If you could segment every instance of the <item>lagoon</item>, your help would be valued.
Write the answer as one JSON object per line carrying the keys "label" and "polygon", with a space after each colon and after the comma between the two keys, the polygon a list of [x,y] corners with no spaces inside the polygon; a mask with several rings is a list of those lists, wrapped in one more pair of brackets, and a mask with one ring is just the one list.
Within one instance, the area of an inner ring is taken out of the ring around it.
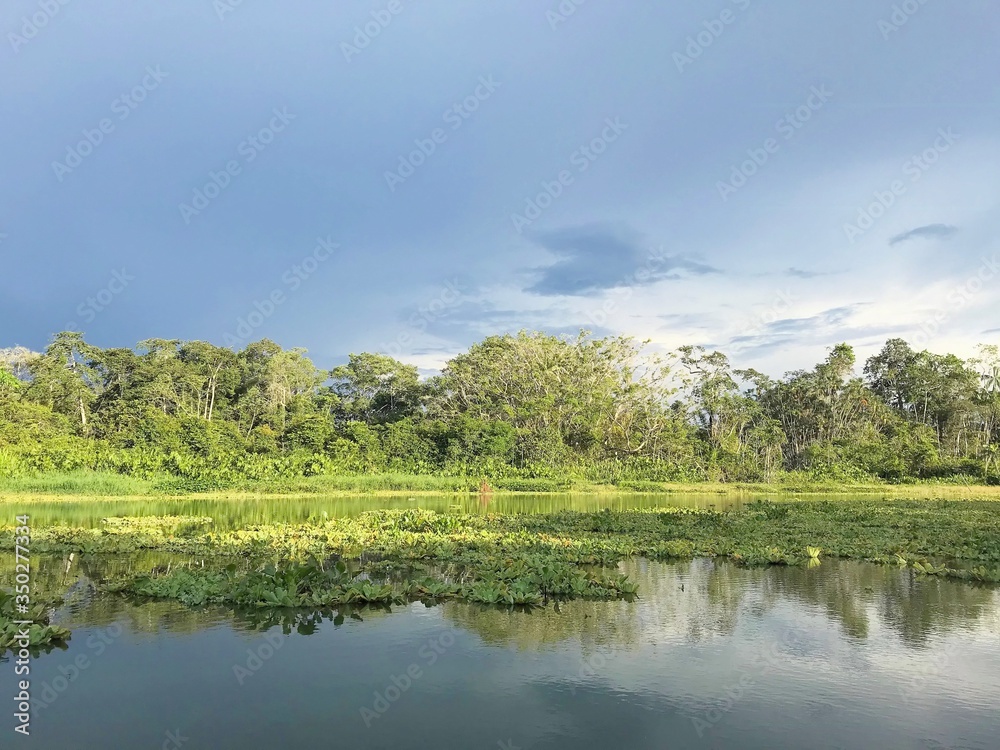
{"label": "lagoon", "polygon": [[[33,713],[31,748],[160,748],[177,741],[186,750],[273,747],[440,748],[762,748],[869,748],[993,750],[1000,728],[1000,593],[996,588],[918,575],[912,570],[830,559],[809,567],[739,568],[722,559],[663,564],[630,558],[618,566],[641,587],[636,601],[569,601],[525,612],[456,602],[309,615],[284,613],[270,623],[262,615],[217,607],[189,608],[174,602],[138,602],[94,592],[90,585],[130,564],[150,566],[152,552],[131,561],[125,556],[42,559],[47,583],[73,589],[54,619],[74,631],[67,649],[40,655],[33,663],[34,698],[51,700]],[[14,696],[14,677],[9,662],[0,668],[0,695]],[[88,666],[61,683],[82,654]]]}

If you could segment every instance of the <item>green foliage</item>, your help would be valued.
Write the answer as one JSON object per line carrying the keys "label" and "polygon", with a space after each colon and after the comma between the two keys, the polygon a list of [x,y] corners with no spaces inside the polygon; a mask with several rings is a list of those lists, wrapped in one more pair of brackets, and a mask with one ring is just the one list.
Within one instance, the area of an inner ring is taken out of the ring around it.
{"label": "green foliage", "polygon": [[952,355],[917,352],[897,338],[864,365],[864,379],[854,377],[855,353],[846,343],[835,346],[823,362],[777,381],[753,370],[733,370],[725,354],[687,345],[665,357],[628,338],[559,337],[527,332],[487,338],[451,360],[439,377],[421,381],[415,368],[378,353],[351,354],[348,363],[323,373],[298,349],[285,350],[265,339],[236,352],[204,342],[150,339],[132,349],[100,349],[85,342],[81,334],[63,332],[40,354],[11,349],[0,363],[0,478],[26,479],[84,472],[111,473],[153,483],[162,491],[204,491],[325,476],[398,475],[443,477],[445,485],[464,491],[481,485],[518,490],[558,489],[575,484],[611,484],[640,490],[662,482],[771,483],[793,474],[817,482],[866,483],[923,481],[1000,483],[1000,351],[982,346],[980,357],[966,362]]}
{"label": "green foliage", "polygon": [[[0,657],[7,651],[15,652],[25,645],[32,656],[37,656],[41,653],[50,651],[54,648],[66,648],[66,644],[72,635],[68,629],[50,624],[47,607],[53,602],[35,603],[27,613],[17,612],[15,595],[0,588]],[[26,628],[28,639],[26,645],[19,634],[25,630],[24,626],[16,625],[14,621],[30,621],[32,624]]]}
{"label": "green foliage", "polygon": [[[443,514],[425,510],[373,511],[354,518],[316,519],[304,524],[267,524],[220,532],[209,517],[110,517],[97,529],[51,526],[36,528],[32,541],[37,552],[122,553],[145,549],[186,554],[202,564],[124,574],[101,583],[106,590],[131,596],[176,600],[188,605],[223,604],[269,613],[282,610],[322,610],[352,606],[462,600],[490,605],[533,607],[558,599],[629,599],[641,593],[635,583],[613,570],[618,561],[635,556],[659,559],[724,556],[742,566],[799,565],[810,568],[820,565],[820,555],[895,564],[920,576],[935,575],[986,584],[1000,583],[1000,521],[994,501],[894,501],[872,500],[753,502],[739,510],[721,512],[683,508],[643,511],[585,513],[566,511],[545,515],[489,515]],[[31,612],[30,647],[34,651],[64,646],[70,634],[46,620],[47,603],[37,603]],[[0,589],[0,653],[12,647],[17,630],[12,595]],[[12,546],[14,528],[0,525],[0,548]]]}

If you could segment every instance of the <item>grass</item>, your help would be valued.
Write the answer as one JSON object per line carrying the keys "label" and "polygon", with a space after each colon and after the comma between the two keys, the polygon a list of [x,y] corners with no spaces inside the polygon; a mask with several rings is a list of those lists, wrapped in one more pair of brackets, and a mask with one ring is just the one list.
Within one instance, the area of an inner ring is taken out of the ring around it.
{"label": "grass", "polygon": [[36,494],[57,495],[124,496],[139,496],[153,493],[154,483],[150,481],[113,473],[85,472],[68,472],[66,473],[50,473],[30,477],[0,478],[0,494],[15,495],[32,495]]}
{"label": "grass", "polygon": [[[110,473],[82,471],[44,474],[34,477],[0,478],[0,501],[36,500],[39,495],[54,499],[162,496],[171,497],[238,498],[242,497],[330,495],[359,495],[381,496],[452,493],[467,494],[479,492],[481,478],[433,475],[381,474],[366,475],[318,476],[227,485],[211,482],[169,477],[148,480]],[[632,481],[614,485],[567,479],[517,478],[488,480],[496,494],[566,492],[585,494],[631,493],[654,494],[695,494],[767,496],[786,495],[871,495],[898,498],[922,498],[1000,499],[1000,487],[941,483],[888,484],[873,483],[853,484],[806,480],[790,474],[772,484],[703,482],[697,483],[679,483]]]}

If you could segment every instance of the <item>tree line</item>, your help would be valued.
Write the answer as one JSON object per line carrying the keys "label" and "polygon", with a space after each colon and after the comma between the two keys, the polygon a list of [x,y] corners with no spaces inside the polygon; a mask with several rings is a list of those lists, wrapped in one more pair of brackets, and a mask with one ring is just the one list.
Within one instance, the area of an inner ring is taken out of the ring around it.
{"label": "tree line", "polygon": [[87,468],[145,477],[169,476],[234,481],[329,474],[380,473],[443,474],[491,479],[572,477],[598,482],[686,481],[769,482],[788,474],[837,481],[945,479],[997,483],[1000,434],[1000,353],[995,345],[982,345],[975,359],[915,350],[902,339],[892,339],[858,371],[852,346],[838,343],[816,367],[774,378],[752,369],[734,369],[725,353],[687,345],[664,355],[629,337],[558,336],[526,331],[483,339],[449,361],[439,376],[421,379],[416,368],[380,353],[351,354],[348,362],[327,370],[318,368],[301,348],[284,349],[265,339],[237,351],[201,341],[147,339],[133,348],[98,348],[75,332],[58,333],[41,354],[22,348],[0,350],[0,476]]}

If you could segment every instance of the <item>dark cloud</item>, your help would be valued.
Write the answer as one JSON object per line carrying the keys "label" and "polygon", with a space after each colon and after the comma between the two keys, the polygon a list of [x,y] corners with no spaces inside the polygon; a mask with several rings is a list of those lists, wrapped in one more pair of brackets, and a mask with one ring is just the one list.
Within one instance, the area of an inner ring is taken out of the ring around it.
{"label": "dark cloud", "polygon": [[957,233],[960,230],[955,226],[938,223],[923,226],[913,229],[890,238],[889,245],[895,245],[912,239],[923,238],[947,239]]}
{"label": "dark cloud", "polygon": [[535,283],[526,290],[541,295],[588,295],[618,287],[649,284],[665,279],[680,279],[690,275],[702,275],[720,273],[718,269],[679,255],[661,254],[644,247],[641,236],[624,226],[589,225],[535,234],[533,240],[560,259],[549,267],[534,269],[539,275]]}

